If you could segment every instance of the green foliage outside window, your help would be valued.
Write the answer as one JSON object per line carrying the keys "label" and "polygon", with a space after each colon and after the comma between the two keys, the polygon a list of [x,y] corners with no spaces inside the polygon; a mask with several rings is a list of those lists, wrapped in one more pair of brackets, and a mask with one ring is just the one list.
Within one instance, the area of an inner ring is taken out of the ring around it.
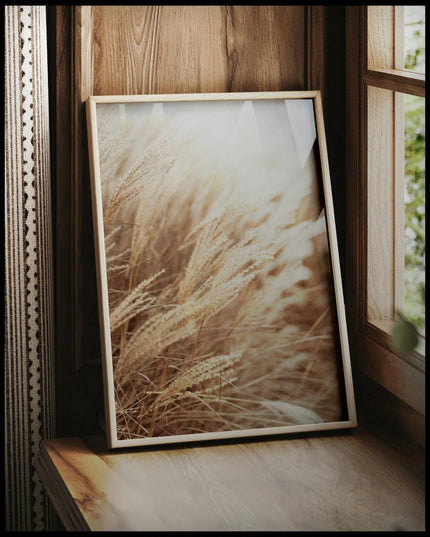
{"label": "green foliage outside window", "polygon": [[[425,330],[425,183],[425,98],[405,94],[405,297],[404,314],[406,318],[421,330]],[[409,41],[411,45],[405,56],[405,68],[415,70],[421,66],[425,57],[425,44],[424,27],[422,23],[417,23],[412,34],[413,38]]]}

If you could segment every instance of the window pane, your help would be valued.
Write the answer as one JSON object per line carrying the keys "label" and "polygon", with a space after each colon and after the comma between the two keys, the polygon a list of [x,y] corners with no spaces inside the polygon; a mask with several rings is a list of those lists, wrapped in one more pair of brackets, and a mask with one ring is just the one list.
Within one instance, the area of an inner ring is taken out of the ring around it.
{"label": "window pane", "polygon": [[425,73],[425,6],[404,6],[404,62],[405,69],[412,70],[421,73]]}
{"label": "window pane", "polygon": [[410,95],[404,95],[405,123],[405,299],[404,310],[405,316],[419,328],[425,330],[425,302],[424,298],[425,280],[425,99]]}

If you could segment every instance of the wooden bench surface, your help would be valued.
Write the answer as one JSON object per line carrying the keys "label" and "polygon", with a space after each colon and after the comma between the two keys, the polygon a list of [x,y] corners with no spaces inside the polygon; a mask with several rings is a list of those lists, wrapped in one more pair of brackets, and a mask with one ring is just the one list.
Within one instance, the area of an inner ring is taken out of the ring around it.
{"label": "wooden bench surface", "polygon": [[425,530],[424,472],[414,470],[414,465],[392,447],[366,433],[356,430],[315,436],[281,438],[228,444],[189,445],[182,447],[107,450],[103,436],[44,440],[35,466],[64,525],[67,530],[214,531],[254,531],[258,530],[303,531],[356,531]]}

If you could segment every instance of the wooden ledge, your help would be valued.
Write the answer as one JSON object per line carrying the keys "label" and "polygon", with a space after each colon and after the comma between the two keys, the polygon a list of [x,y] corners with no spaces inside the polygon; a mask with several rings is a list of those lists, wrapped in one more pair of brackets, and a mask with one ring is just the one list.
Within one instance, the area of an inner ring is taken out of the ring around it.
{"label": "wooden ledge", "polygon": [[108,451],[103,436],[44,440],[35,467],[66,529],[72,531],[125,531],[129,530],[150,531],[358,531],[425,530],[424,476],[410,470],[402,454],[359,429],[346,432],[230,444],[198,445],[163,449],[145,448]]}

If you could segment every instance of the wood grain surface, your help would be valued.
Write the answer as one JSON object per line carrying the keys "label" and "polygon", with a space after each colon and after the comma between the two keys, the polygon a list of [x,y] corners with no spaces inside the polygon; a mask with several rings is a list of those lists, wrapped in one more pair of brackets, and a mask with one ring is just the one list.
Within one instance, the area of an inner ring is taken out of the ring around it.
{"label": "wood grain surface", "polygon": [[368,106],[371,111],[368,118],[368,130],[372,135],[372,142],[369,146],[368,153],[368,238],[368,319],[393,319],[395,315],[394,306],[394,292],[393,249],[394,240],[393,231],[394,214],[393,163],[394,150],[393,129],[393,111],[394,102],[390,93],[378,88],[368,87]]}
{"label": "wood grain surface", "polygon": [[180,449],[107,451],[104,437],[99,436],[45,441],[38,465],[44,483],[67,529],[164,531],[255,531],[259,530],[308,531],[357,531],[424,530],[425,507],[424,502],[424,475],[412,472],[398,451],[368,435],[356,433],[305,438],[275,439],[270,441],[223,445],[203,445]]}
{"label": "wood grain surface", "polygon": [[121,94],[182,93],[240,91],[266,91],[282,89],[305,89],[305,9],[300,6],[91,6],[91,12],[85,13],[85,20],[88,30],[82,37],[82,41],[89,52],[82,55],[82,69],[92,81],[89,86],[92,95]]}

